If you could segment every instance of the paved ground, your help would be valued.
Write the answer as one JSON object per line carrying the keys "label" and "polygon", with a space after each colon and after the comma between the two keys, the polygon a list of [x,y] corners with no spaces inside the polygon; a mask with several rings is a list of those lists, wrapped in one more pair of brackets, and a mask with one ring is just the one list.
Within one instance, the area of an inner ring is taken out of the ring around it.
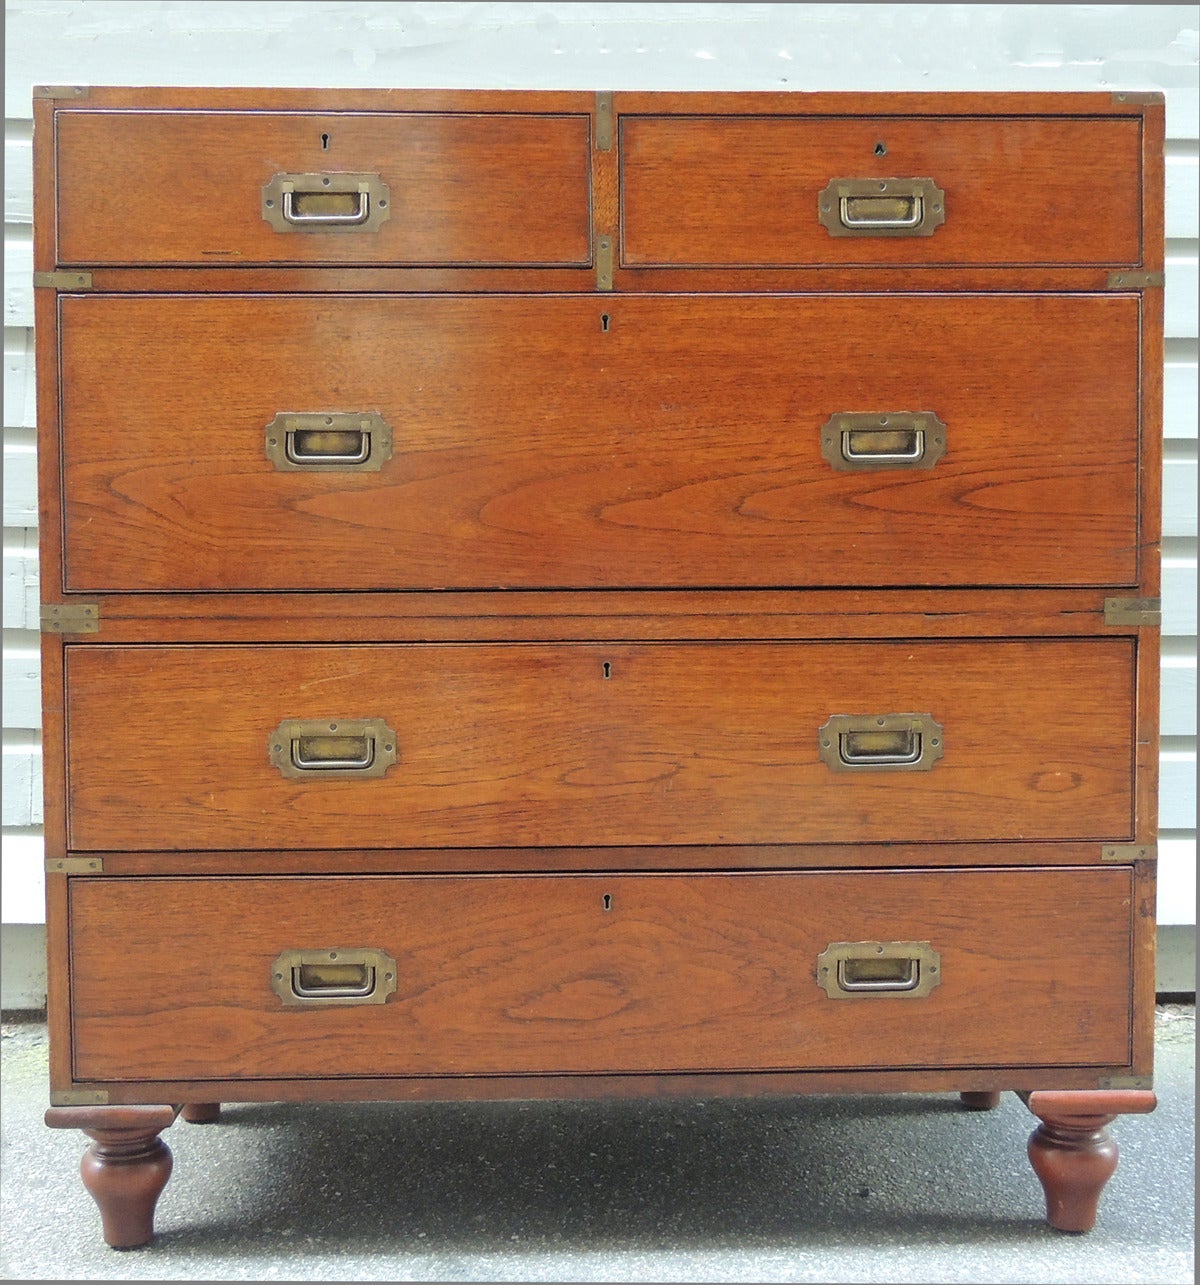
{"label": "paved ground", "polygon": [[175,1125],[166,1135],[175,1155],[175,1172],[159,1204],[157,1241],[143,1250],[116,1252],[102,1246],[97,1215],[76,1174],[82,1135],[45,1129],[46,1042],[40,1022],[4,1026],[0,1265],[7,1279],[599,1281],[1193,1282],[1195,1009],[1171,1004],[1158,1009],[1158,1112],[1117,1122],[1122,1162],[1104,1196],[1097,1230],[1083,1237],[1051,1232],[1041,1220],[1041,1195],[1023,1154],[1032,1119],[1012,1094],[991,1114],[962,1113],[954,1095],[605,1103],[397,1105],[233,1105],[216,1126]]}

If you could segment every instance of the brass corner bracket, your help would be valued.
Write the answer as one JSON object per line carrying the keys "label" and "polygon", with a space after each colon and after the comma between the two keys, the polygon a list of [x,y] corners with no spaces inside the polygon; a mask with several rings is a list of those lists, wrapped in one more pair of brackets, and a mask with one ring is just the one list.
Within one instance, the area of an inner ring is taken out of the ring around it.
{"label": "brass corner bracket", "polygon": [[1109,272],[1106,279],[1106,288],[1112,290],[1132,290],[1154,288],[1163,288],[1165,284],[1165,274],[1161,272],[1148,272],[1126,271],[1119,271]]}
{"label": "brass corner bracket", "polygon": [[614,143],[615,121],[612,91],[601,91],[596,94],[596,148],[600,151],[611,151]]}
{"label": "brass corner bracket", "polygon": [[1101,858],[1102,862],[1129,863],[1140,861],[1156,861],[1158,856],[1157,844],[1153,843],[1143,844],[1123,844],[1103,844],[1101,850]]}
{"label": "brass corner bracket", "polygon": [[32,89],[32,99],[80,99],[87,98],[90,93],[90,87],[85,85],[35,85]]}
{"label": "brass corner bracket", "polygon": [[1130,625],[1152,627],[1162,627],[1161,598],[1106,598],[1103,605],[1104,623],[1110,626]]}
{"label": "brass corner bracket", "polygon": [[66,634],[70,633],[87,634],[98,633],[100,624],[100,608],[98,603],[68,603],[66,604],[45,604],[41,607],[40,618],[41,632],[53,634]]}
{"label": "brass corner bracket", "polygon": [[68,291],[92,289],[93,285],[92,272],[68,271],[53,271],[49,272],[34,272],[33,277],[34,288],[50,288]]}
{"label": "brass corner bracket", "polygon": [[103,859],[98,857],[74,857],[70,858],[46,858],[44,867],[46,874],[102,874],[104,870]]}

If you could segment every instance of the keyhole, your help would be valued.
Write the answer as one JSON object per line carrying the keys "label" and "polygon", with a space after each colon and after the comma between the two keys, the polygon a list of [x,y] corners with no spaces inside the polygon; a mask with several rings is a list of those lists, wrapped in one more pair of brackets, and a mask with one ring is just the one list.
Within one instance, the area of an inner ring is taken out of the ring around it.
{"label": "keyhole", "polygon": [[609,314],[606,313],[601,315],[601,327],[603,332],[608,332],[610,328],[610,323],[611,319]]}
{"label": "keyhole", "polygon": [[874,149],[874,154],[877,156],[886,156],[887,150],[885,143],[881,140],[876,143]]}
{"label": "keyhole", "polygon": [[321,133],[321,144],[323,150],[328,150],[330,141],[330,135],[327,133]]}
{"label": "keyhole", "polygon": [[603,678],[607,680],[611,678],[612,674],[612,666],[610,662],[604,661],[602,667]]}
{"label": "keyhole", "polygon": [[607,912],[612,910],[613,898],[611,894],[604,894],[602,898],[603,909]]}

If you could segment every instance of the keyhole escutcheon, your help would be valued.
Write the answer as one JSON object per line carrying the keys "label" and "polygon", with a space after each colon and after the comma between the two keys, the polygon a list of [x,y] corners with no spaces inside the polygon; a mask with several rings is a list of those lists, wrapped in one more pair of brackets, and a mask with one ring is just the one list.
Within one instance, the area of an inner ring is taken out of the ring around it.
{"label": "keyhole escutcheon", "polygon": [[613,668],[611,662],[605,661],[602,665],[602,670],[603,678],[607,680],[611,678]]}
{"label": "keyhole escutcheon", "polygon": [[613,900],[612,895],[607,893],[602,895],[602,903],[604,911],[608,912],[612,910]]}

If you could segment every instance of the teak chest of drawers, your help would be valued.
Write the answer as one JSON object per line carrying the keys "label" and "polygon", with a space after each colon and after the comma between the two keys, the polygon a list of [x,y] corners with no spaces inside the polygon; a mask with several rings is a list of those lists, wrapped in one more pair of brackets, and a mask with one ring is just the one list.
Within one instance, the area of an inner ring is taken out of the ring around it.
{"label": "teak chest of drawers", "polygon": [[89,1132],[84,1169],[113,1245],[145,1242],[170,1158],[158,1135],[176,1116],[215,1116],[219,1101],[890,1091],[958,1092],[975,1108],[1015,1089],[1042,1120],[1029,1146],[1054,1226],[1086,1230],[1115,1159],[1107,1119],[1151,1108],[1157,737],[1163,109],[1159,95],[735,95],[45,88],[36,101],[35,171],[52,1123]]}

